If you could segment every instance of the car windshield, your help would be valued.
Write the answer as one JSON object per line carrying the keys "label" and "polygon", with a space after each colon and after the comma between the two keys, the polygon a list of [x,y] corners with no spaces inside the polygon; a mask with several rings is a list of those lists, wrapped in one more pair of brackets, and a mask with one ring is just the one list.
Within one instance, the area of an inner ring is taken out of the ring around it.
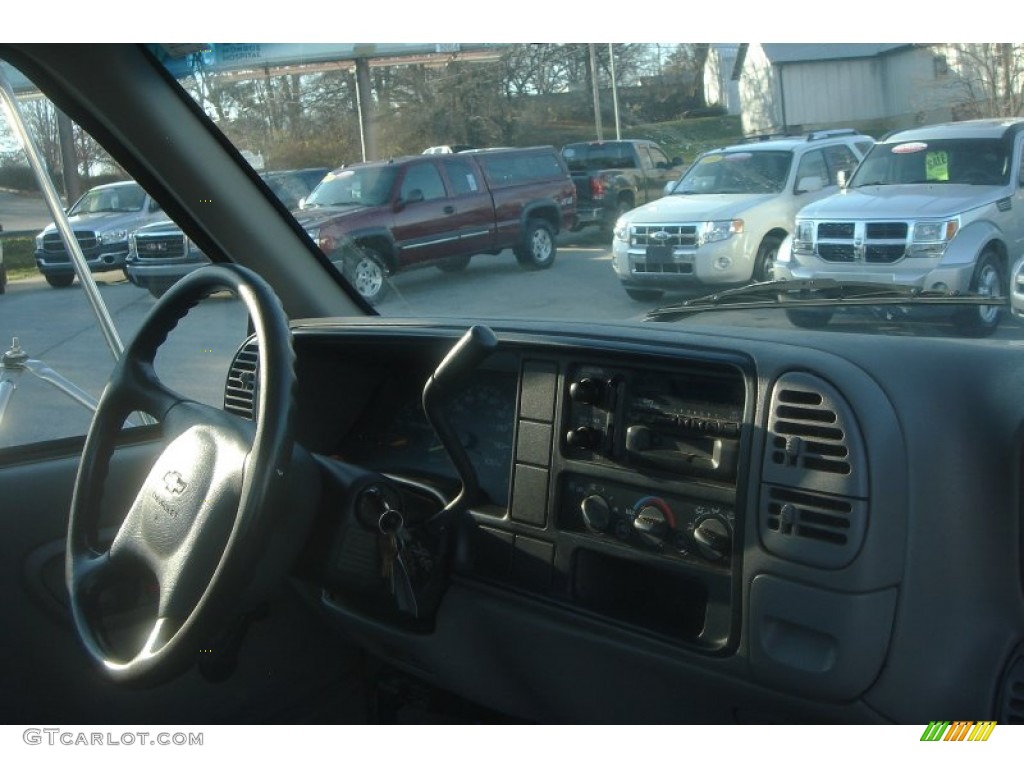
{"label": "car windshield", "polygon": [[103,213],[123,213],[141,211],[145,202],[145,192],[138,185],[121,185],[113,187],[102,187],[91,190],[80,198],[68,211],[69,216]]}
{"label": "car windshield", "polygon": [[341,168],[328,174],[305,200],[305,207],[322,207],[355,205],[376,206],[389,202],[396,171],[394,167],[382,166],[365,167]]}
{"label": "car windshield", "polygon": [[851,181],[851,187],[909,184],[937,184],[1006,185],[1011,177],[1013,147],[1001,140],[976,138],[972,139],[943,139],[892,141],[876,145],[858,169]]}
{"label": "car windshield", "polygon": [[781,192],[785,186],[793,158],[792,151],[733,151],[721,153],[715,152],[701,157],[687,173],[673,190],[673,194],[760,194]]}

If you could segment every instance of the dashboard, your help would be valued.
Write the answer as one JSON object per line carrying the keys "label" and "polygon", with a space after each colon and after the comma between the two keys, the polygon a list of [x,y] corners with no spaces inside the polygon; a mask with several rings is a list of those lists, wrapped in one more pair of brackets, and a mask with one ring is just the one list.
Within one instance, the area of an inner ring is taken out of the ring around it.
{"label": "dashboard", "polygon": [[[1010,383],[1021,375],[1002,347],[944,341],[780,334],[772,340],[745,338],[741,329],[659,330],[534,328],[495,329],[499,347],[446,392],[440,408],[479,478],[479,490],[443,534],[450,543],[443,555],[411,568],[445,573],[430,609],[412,617],[395,608],[394,586],[381,576],[380,533],[358,523],[361,493],[340,468],[353,466],[383,479],[404,502],[409,529],[433,518],[460,493],[460,476],[422,408],[423,385],[465,328],[380,320],[296,325],[299,442],[325,467],[321,515],[295,583],[328,622],[388,662],[489,707],[537,722],[921,722],[938,718],[1006,721],[1022,671],[1020,436],[1022,400]],[[971,409],[960,404],[973,386]],[[950,439],[933,439],[939,425]]]}

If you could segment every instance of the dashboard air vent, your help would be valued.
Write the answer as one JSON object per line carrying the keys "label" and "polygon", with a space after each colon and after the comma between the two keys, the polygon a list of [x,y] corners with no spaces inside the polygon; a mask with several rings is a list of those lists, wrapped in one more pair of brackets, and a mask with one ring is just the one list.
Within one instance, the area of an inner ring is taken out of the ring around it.
{"label": "dashboard air vent", "polygon": [[258,390],[258,375],[259,359],[258,348],[255,340],[250,340],[238,351],[229,369],[225,386],[224,401],[224,410],[252,421],[256,420],[256,406]]}
{"label": "dashboard air vent", "polygon": [[764,468],[764,480],[770,483],[811,489],[828,493],[860,497],[867,496],[866,464],[859,431],[849,405],[828,383],[808,374],[794,372],[782,376],[777,382],[772,394]]}
{"label": "dashboard air vent", "polygon": [[997,721],[1002,724],[1020,725],[1024,723],[1024,648],[1019,647],[1014,653],[1003,677],[996,711]]}
{"label": "dashboard air vent", "polygon": [[866,529],[867,506],[865,501],[766,485],[762,492],[761,528],[765,546],[778,555],[822,567],[837,568],[848,564],[860,549]]}

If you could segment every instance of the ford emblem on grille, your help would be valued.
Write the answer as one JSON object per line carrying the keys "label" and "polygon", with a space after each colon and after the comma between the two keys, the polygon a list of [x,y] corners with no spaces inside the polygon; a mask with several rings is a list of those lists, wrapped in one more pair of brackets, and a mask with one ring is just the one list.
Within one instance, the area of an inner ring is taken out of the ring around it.
{"label": "ford emblem on grille", "polygon": [[654,240],[663,241],[670,239],[671,235],[667,232],[663,230],[659,230],[659,231],[652,233],[651,236]]}

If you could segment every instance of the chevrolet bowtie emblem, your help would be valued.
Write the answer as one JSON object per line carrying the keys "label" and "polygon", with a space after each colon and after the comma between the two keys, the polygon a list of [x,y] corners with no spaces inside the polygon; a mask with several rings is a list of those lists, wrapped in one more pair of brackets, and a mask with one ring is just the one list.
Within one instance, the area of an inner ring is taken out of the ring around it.
{"label": "chevrolet bowtie emblem", "polygon": [[163,480],[165,488],[170,495],[176,496],[181,495],[187,489],[188,485],[182,477],[180,473],[176,471],[169,471],[164,475]]}

